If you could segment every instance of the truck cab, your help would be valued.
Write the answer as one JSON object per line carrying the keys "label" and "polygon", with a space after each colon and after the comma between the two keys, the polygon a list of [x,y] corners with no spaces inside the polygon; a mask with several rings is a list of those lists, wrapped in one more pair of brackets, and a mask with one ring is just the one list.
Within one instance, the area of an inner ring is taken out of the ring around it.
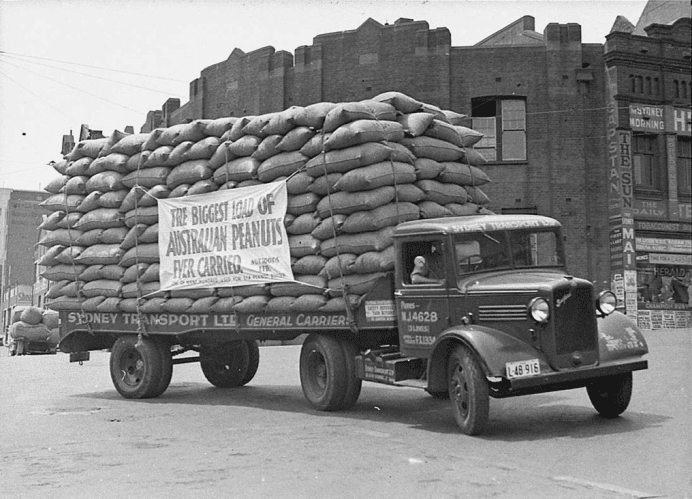
{"label": "truck cab", "polygon": [[[595,408],[606,417],[615,417],[625,410],[631,397],[632,371],[647,368],[647,362],[641,358],[648,352],[646,342],[634,323],[616,310],[616,297],[609,291],[597,292],[591,282],[567,273],[560,222],[547,217],[527,215],[480,215],[408,222],[398,225],[395,234],[396,268],[394,278],[394,290],[399,338],[398,358],[379,359],[380,373],[389,371],[391,384],[422,384],[434,396],[450,396],[457,423],[468,434],[480,433],[488,418],[488,397],[504,397],[586,386]],[[362,365],[363,378],[376,369]],[[360,356],[359,363],[368,364],[368,356]],[[388,362],[391,369],[380,369]]]}

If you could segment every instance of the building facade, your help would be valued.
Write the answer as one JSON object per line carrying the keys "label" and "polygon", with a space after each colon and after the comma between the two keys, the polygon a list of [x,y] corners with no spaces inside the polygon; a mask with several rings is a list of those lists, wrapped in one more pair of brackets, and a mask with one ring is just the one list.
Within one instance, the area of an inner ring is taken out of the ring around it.
{"label": "building facade", "polygon": [[37,191],[26,191],[6,189],[0,189],[0,225],[2,229],[0,243],[0,255],[2,255],[2,274],[0,300],[2,333],[7,329],[12,308],[18,305],[39,305],[36,301],[37,252],[42,251],[38,245],[40,232],[38,229],[47,211],[38,205],[50,195],[48,193]]}
{"label": "building facade", "polygon": [[[673,297],[650,298],[644,287],[683,282],[689,277],[689,187],[689,136],[690,81],[690,16],[659,8],[655,12],[676,16],[677,22],[654,23],[655,16],[643,17],[646,31],[619,17],[605,45],[582,43],[580,25],[550,23],[542,34],[535,31],[534,19],[527,15],[471,47],[453,47],[449,29],[428,27],[427,22],[401,18],[389,26],[370,19],[355,30],[318,35],[310,46],[298,47],[293,54],[267,47],[248,53],[236,48],[226,60],[202,70],[200,77],[191,82],[189,103],[170,98],[159,112],[150,112],[142,132],[199,118],[256,115],[323,101],[340,102],[366,99],[386,91],[400,91],[422,101],[468,115],[468,124],[485,135],[477,147],[488,160],[485,170],[494,182],[483,187],[492,201],[488,208],[498,213],[536,213],[554,217],[563,223],[570,272],[593,280],[598,288],[616,287],[625,311],[646,327],[690,326],[690,314],[681,292]],[[652,129],[647,121],[661,116],[661,129]]]}
{"label": "building facade", "polygon": [[[613,284],[625,306],[627,314],[637,318],[642,328],[690,327],[689,286],[692,282],[692,225],[691,146],[692,114],[690,108],[692,93],[690,45],[692,34],[692,22],[688,16],[669,24],[639,22],[638,27],[622,25],[608,35],[605,47],[608,146],[611,186],[609,190],[611,238],[611,269]],[[643,14],[645,19],[648,10],[656,6],[650,4]]]}

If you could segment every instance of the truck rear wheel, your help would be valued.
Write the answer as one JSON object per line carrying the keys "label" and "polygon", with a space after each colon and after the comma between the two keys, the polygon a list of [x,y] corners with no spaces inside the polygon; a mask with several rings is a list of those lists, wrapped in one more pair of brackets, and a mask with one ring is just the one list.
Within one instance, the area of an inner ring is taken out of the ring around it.
{"label": "truck rear wheel", "polygon": [[356,376],[356,370],[355,359],[359,352],[358,348],[353,342],[346,340],[341,340],[341,343],[346,364],[347,387],[341,409],[349,409],[357,402],[362,388],[362,380]]}
{"label": "truck rear wheel", "polygon": [[169,345],[160,339],[149,337],[143,337],[140,342],[136,335],[125,335],[118,338],[111,349],[110,360],[110,372],[112,381],[117,391],[125,398],[131,399],[152,398],[161,395],[167,388],[170,382],[172,374],[172,360]]}
{"label": "truck rear wheel", "polygon": [[254,376],[257,370],[259,361],[259,351],[256,342],[239,340],[204,346],[200,351],[200,364],[204,375],[211,384],[220,388],[232,388],[242,386],[249,382]]}
{"label": "truck rear wheel", "polygon": [[[300,355],[300,374],[302,390],[306,398],[315,409],[322,411],[335,411],[343,408],[349,391],[348,380],[348,367],[343,348],[340,342],[334,337],[318,334],[310,334],[304,341]],[[353,398],[353,390],[351,390],[349,398]]]}
{"label": "truck rear wheel", "polygon": [[449,356],[448,371],[448,378],[449,394],[454,417],[460,429],[468,435],[478,435],[483,431],[489,417],[489,386],[479,363],[474,355],[466,346],[457,345]]}
{"label": "truck rear wheel", "polygon": [[606,418],[615,418],[624,412],[628,406],[631,399],[633,384],[632,372],[606,377],[595,382],[587,386],[587,392],[593,406],[600,415]]}

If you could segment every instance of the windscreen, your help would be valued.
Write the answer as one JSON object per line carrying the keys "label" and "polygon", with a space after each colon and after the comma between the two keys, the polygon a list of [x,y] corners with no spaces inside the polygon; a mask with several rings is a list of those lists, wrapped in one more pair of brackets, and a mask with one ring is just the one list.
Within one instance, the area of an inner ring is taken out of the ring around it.
{"label": "windscreen", "polygon": [[564,266],[563,254],[558,232],[553,230],[547,231],[528,231],[515,231],[509,232],[509,239],[512,250],[513,264],[515,268]]}
{"label": "windscreen", "polygon": [[455,259],[459,273],[464,274],[479,271],[498,270],[516,268],[553,267],[564,265],[563,254],[558,232],[554,230],[517,230],[513,231],[490,231],[458,234],[454,235],[454,243]]}

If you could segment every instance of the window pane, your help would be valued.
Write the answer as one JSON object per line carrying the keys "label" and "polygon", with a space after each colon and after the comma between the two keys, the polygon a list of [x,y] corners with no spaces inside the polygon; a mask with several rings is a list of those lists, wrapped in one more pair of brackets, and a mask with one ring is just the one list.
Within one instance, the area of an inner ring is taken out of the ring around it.
{"label": "window pane", "polygon": [[637,155],[633,156],[633,164],[635,184],[640,186],[642,183],[642,170],[641,161],[642,157]]}
{"label": "window pane", "polygon": [[497,144],[496,137],[496,118],[492,117],[486,118],[473,118],[473,129],[483,134],[485,136],[473,147],[477,150],[489,161],[496,161],[497,156],[496,151]]}
{"label": "window pane", "polygon": [[679,194],[689,196],[692,192],[692,142],[688,139],[679,138],[677,142],[677,156],[678,190]]}
{"label": "window pane", "polygon": [[504,131],[502,137],[502,160],[526,160],[526,149],[525,132],[521,131]]}
{"label": "window pane", "polygon": [[525,121],[525,102],[522,100],[502,100],[502,130],[526,130]]}
{"label": "window pane", "polygon": [[487,161],[491,162],[498,161],[497,156],[497,151],[495,147],[489,148],[483,148],[476,144],[473,148],[478,151]]}
{"label": "window pane", "polygon": [[656,167],[657,163],[655,153],[655,138],[650,136],[642,135],[633,135],[633,162],[635,178],[635,186],[640,188],[651,189],[659,189],[658,174]]}

